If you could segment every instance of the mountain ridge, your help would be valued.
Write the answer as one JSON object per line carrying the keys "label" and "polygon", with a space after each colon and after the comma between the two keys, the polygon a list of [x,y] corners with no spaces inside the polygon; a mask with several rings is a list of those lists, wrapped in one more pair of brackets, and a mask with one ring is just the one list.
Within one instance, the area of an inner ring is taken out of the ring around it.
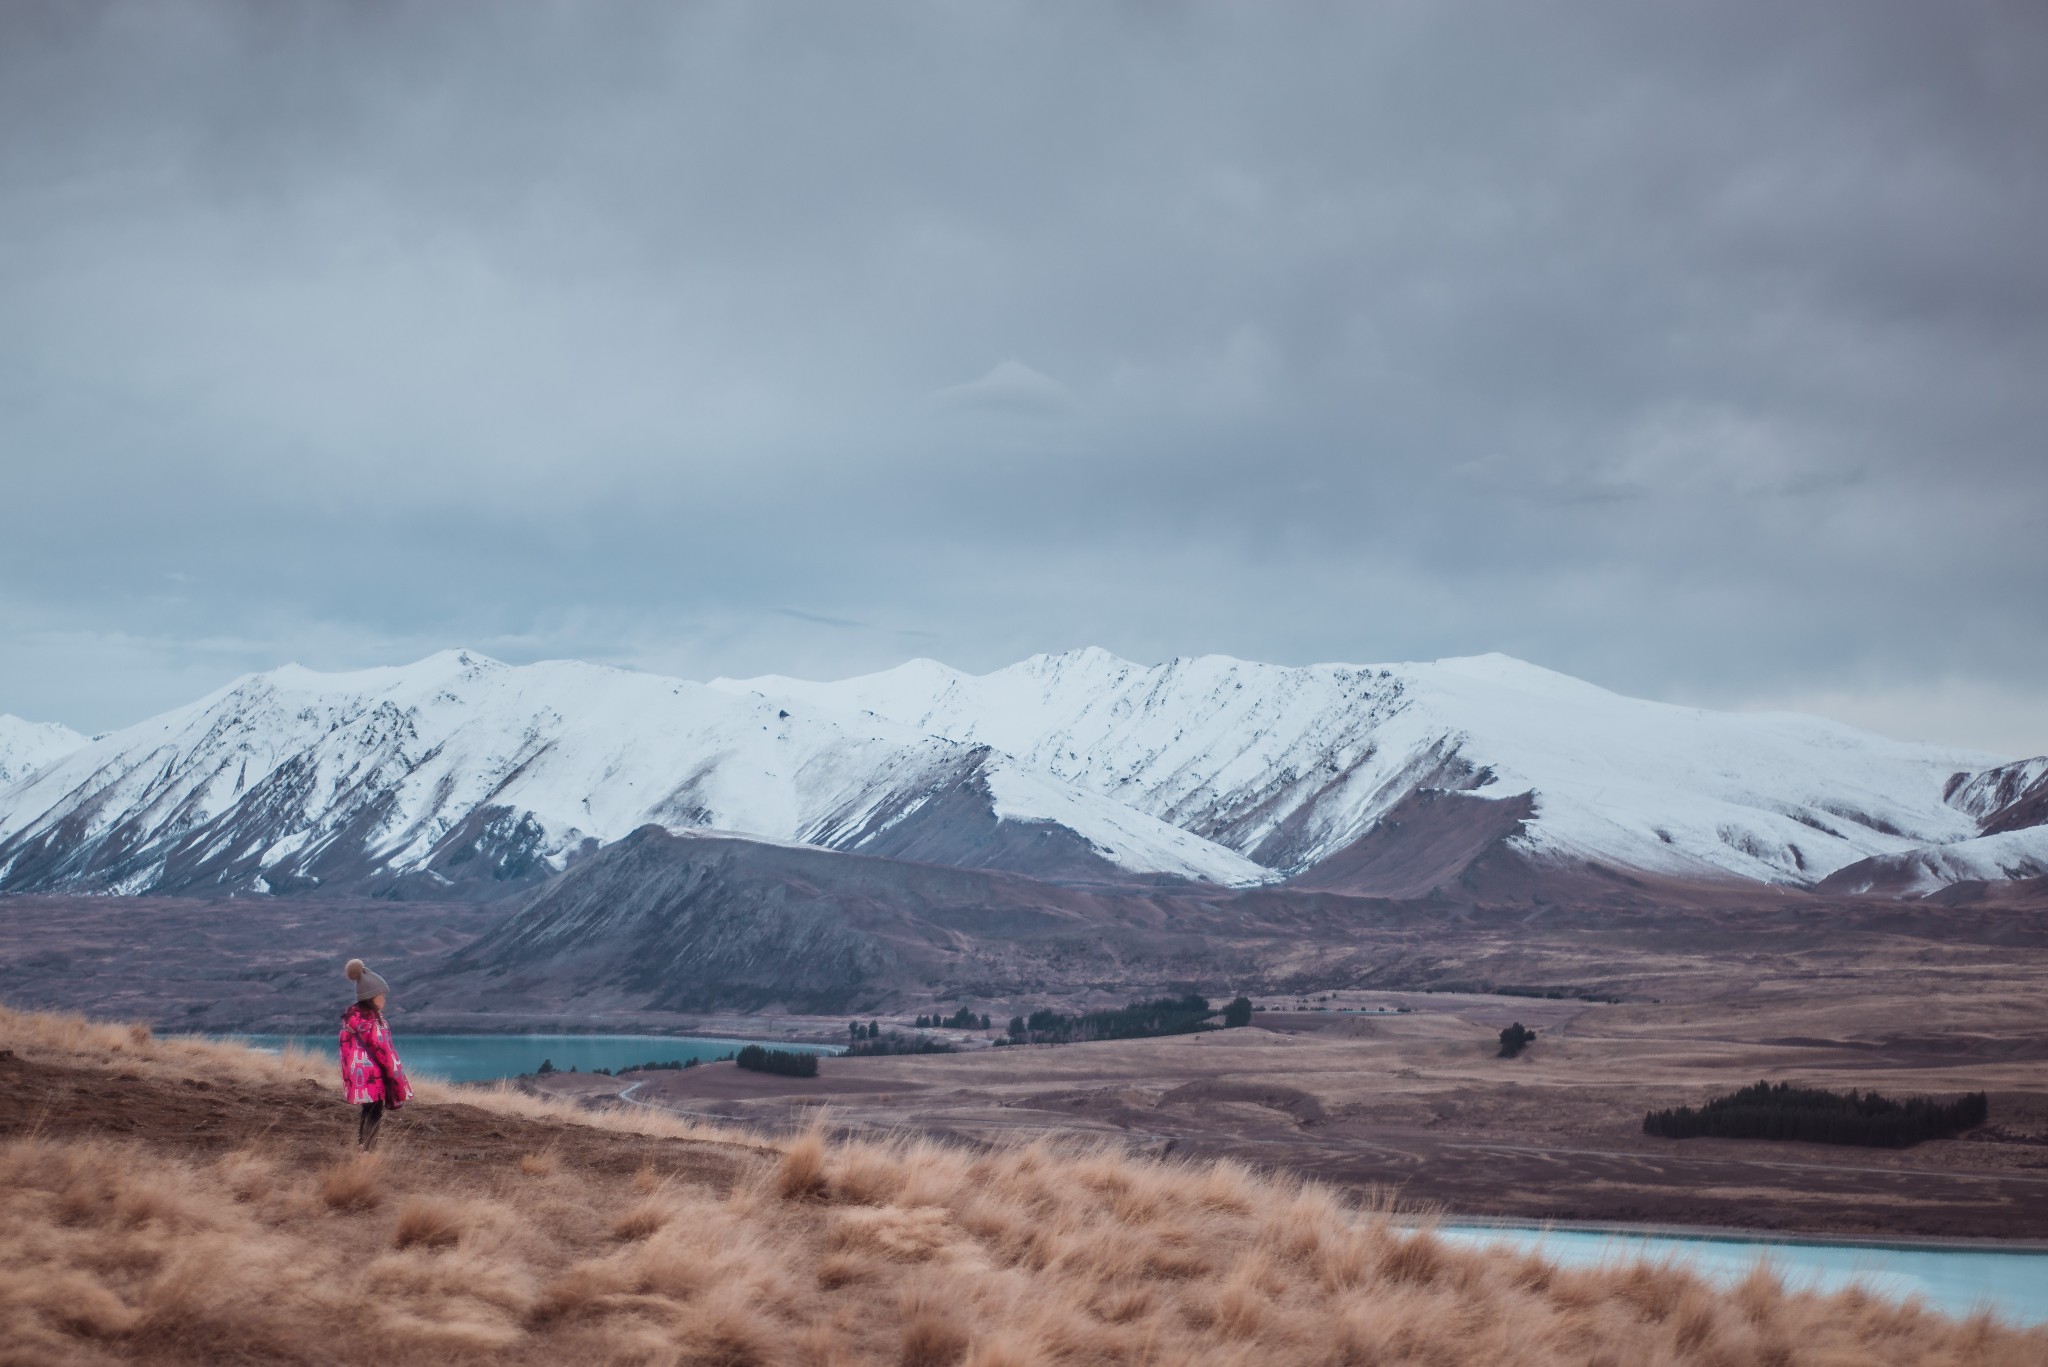
{"label": "mountain ridge", "polygon": [[1073,882],[1169,880],[1236,888],[1284,882],[1374,896],[1529,887],[1586,872],[1744,886],[1930,889],[1963,880],[2031,875],[2037,842],[2048,871],[2048,759],[2001,764],[1975,752],[1889,740],[1815,717],[1714,712],[1640,700],[1499,653],[1412,664],[1280,666],[1211,655],[1142,666],[1092,646],[974,675],[922,658],[883,672],[823,684],[780,676],[700,683],[569,660],[514,666],[456,648],[404,665],[326,674],[294,664],[242,677],[188,705],[59,753],[0,791],[0,892],[293,892],[337,885],[395,895],[493,895],[537,883],[648,824]]}
{"label": "mountain ridge", "polygon": [[648,821],[852,848],[881,837],[950,785],[971,784],[987,795],[981,828],[1048,823],[1075,832],[1068,851],[1083,867],[1034,871],[1098,877],[1107,869],[1241,885],[1270,876],[1249,861],[1139,813],[1015,769],[1008,757],[868,719],[842,718],[735,698],[695,683],[568,661],[511,667],[471,651],[444,651],[410,666],[325,675],[294,666],[241,678],[194,703],[101,738],[0,793],[0,889],[50,891],[261,891],[408,878],[442,886],[463,878],[513,882],[551,875],[589,845],[611,842]]}
{"label": "mountain ridge", "polygon": [[1503,799],[1534,793],[1538,809],[1515,847],[1541,864],[1614,863],[1666,876],[1808,885],[1858,860],[1976,836],[1970,816],[1945,803],[1944,790],[1957,776],[1995,766],[1995,757],[1953,748],[1892,741],[1827,720],[1790,714],[1721,713],[1639,700],[1498,653],[1419,664],[1275,666],[1210,655],[1143,666],[1090,650],[1036,657],[978,677],[926,661],[830,684],[787,679],[714,680],[711,687],[857,710],[960,740],[987,742],[1068,781],[1120,799],[1294,876],[1354,843],[1411,794],[1432,788]]}

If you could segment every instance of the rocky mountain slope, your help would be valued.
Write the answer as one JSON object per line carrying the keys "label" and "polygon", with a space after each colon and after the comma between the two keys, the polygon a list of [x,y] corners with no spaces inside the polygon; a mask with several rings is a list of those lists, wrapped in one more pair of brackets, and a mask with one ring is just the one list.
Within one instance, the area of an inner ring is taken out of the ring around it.
{"label": "rocky mountain slope", "polygon": [[1946,794],[1948,804],[1978,820],[1980,834],[1991,835],[2048,825],[2048,757],[2038,757],[1988,769],[1972,775],[1957,774]]}
{"label": "rocky mountain slope", "polygon": [[1957,773],[1945,791],[1948,804],[1974,820],[1978,834],[1973,838],[1873,856],[1838,870],[1821,884],[1824,891],[1858,894],[1923,895],[1959,883],[2012,881],[2048,877],[2048,757],[2038,757],[1971,773]]}
{"label": "rocky mountain slope", "polygon": [[1257,905],[1220,913],[1203,904],[1204,891],[1191,885],[1062,887],[1005,871],[961,868],[649,827],[608,846],[537,890],[506,920],[456,956],[421,989],[423,1005],[533,1000],[536,1010],[556,1010],[571,997],[580,1009],[682,1011],[775,1007],[830,1014],[918,984],[949,982],[984,996],[1139,981],[1205,978],[1247,972],[1255,957],[1230,947],[1260,920]]}

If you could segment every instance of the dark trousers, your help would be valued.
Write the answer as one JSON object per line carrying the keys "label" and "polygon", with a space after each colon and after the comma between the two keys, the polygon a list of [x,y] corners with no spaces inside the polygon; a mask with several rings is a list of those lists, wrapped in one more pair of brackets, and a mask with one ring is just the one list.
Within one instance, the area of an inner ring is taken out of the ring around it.
{"label": "dark trousers", "polygon": [[366,1150],[373,1148],[385,1107],[381,1100],[361,1103],[358,1133],[359,1147]]}

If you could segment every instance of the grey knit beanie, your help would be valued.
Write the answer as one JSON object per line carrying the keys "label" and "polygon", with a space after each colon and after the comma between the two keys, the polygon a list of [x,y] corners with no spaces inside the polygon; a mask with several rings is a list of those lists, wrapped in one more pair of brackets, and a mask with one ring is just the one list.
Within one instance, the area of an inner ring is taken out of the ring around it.
{"label": "grey knit beanie", "polygon": [[369,970],[361,959],[351,959],[345,969],[346,975],[357,984],[357,1003],[367,1002],[389,991],[388,983],[379,975]]}

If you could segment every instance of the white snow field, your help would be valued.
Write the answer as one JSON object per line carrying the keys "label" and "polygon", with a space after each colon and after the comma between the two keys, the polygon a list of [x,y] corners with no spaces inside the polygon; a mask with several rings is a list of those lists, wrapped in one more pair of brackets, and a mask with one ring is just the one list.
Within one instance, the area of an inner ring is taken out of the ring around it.
{"label": "white snow field", "polygon": [[2048,876],[2048,825],[1986,835],[1949,844],[1921,846],[1907,852],[1877,857],[1844,870],[1829,885],[1829,890],[1854,894],[1874,892],[1892,896],[1923,895],[1960,882],[2014,880]]}
{"label": "white snow field", "polygon": [[30,722],[9,714],[0,714],[0,789],[21,782],[56,760],[86,744],[87,737],[59,724]]}

